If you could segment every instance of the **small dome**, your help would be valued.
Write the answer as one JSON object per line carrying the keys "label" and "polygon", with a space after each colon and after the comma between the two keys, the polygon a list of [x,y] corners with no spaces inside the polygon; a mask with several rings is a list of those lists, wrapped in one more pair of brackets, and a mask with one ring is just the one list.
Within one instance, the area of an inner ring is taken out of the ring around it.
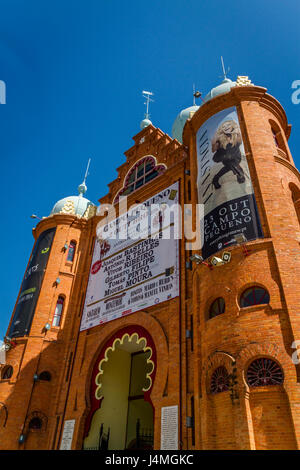
{"label": "small dome", "polygon": [[187,120],[191,118],[195,112],[199,109],[199,106],[194,105],[185,109],[184,109],[180,112],[176,118],[172,127],[172,137],[182,143],[182,137],[183,129]]}
{"label": "small dome", "polygon": [[87,210],[90,206],[95,207],[93,203],[81,195],[77,196],[72,196],[66,197],[58,201],[54,206],[52,210],[50,215],[62,213],[80,216],[80,217],[84,216]]}
{"label": "small dome", "polygon": [[58,201],[54,206],[52,210],[50,215],[57,214],[66,214],[75,215],[79,217],[89,218],[96,214],[96,206],[90,201],[83,196],[87,192],[87,188],[85,180],[78,186],[79,195],[66,197]]}
{"label": "small dome", "polygon": [[141,129],[143,129],[152,124],[152,123],[149,119],[145,118],[145,119],[141,121],[140,126]]}
{"label": "small dome", "polygon": [[231,88],[236,86],[236,82],[234,82],[227,78],[225,78],[221,84],[214,88],[207,94],[203,100],[204,103],[219,95],[221,95],[227,93],[231,91]]}

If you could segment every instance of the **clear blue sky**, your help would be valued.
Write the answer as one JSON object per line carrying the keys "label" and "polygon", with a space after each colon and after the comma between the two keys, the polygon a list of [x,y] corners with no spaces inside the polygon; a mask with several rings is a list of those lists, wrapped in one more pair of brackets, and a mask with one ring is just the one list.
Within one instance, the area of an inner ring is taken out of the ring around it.
{"label": "clear blue sky", "polygon": [[248,75],[255,84],[265,86],[282,104],[293,127],[289,145],[300,168],[300,106],[291,103],[291,83],[300,77],[299,30],[300,0],[253,0],[249,2],[237,0],[154,0],[150,2],[115,0],[53,0],[46,2],[35,0],[1,0],[0,7],[0,78],[7,84],[7,105],[0,105],[2,178],[1,283],[0,340],[5,333],[33,243],[31,214],[48,215],[57,199],[77,193],[77,186],[82,181],[87,160],[92,157],[87,197],[95,202],[107,192],[107,184],[117,176],[116,169],[125,159],[123,152],[133,144],[132,137],[138,132],[144,109],[141,91],[145,89],[155,92],[155,101],[151,108],[152,123],[170,135],[173,121],[180,110],[192,104],[192,83],[205,94],[221,80],[220,55],[224,56],[225,63],[230,66],[230,78],[235,79],[237,75]]}

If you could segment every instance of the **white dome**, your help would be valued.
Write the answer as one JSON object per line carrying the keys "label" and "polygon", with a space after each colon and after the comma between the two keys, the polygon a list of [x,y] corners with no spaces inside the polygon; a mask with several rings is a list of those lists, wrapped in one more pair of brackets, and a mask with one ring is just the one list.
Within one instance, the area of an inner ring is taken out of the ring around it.
{"label": "white dome", "polygon": [[143,129],[147,127],[153,123],[148,119],[146,117],[145,119],[141,121],[140,126],[141,129]]}
{"label": "white dome", "polygon": [[182,137],[183,129],[187,120],[191,118],[194,113],[199,109],[199,106],[194,105],[185,109],[184,109],[180,112],[176,118],[172,127],[172,137],[182,143]]}
{"label": "white dome", "polygon": [[234,82],[228,78],[225,78],[221,84],[214,88],[204,97],[203,101],[204,103],[212,99],[217,96],[227,93],[231,91],[231,88],[236,86],[236,82]]}
{"label": "white dome", "polygon": [[77,196],[72,196],[66,197],[58,201],[54,206],[52,210],[50,215],[62,213],[68,213],[80,216],[81,217],[84,215],[89,206],[94,206],[94,204],[90,201],[81,195]]}
{"label": "white dome", "polygon": [[84,180],[78,187],[79,195],[66,197],[58,201],[54,206],[50,214],[50,215],[59,214],[66,214],[75,215],[79,217],[83,217],[88,218],[96,214],[96,206],[82,195],[87,191],[87,187]]}

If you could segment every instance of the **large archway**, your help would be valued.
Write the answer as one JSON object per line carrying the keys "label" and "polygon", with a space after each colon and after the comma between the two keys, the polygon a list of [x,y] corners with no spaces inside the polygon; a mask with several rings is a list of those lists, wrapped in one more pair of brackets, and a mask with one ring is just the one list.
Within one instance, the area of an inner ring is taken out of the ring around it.
{"label": "large archway", "polygon": [[129,448],[136,449],[151,449],[153,445],[153,424],[154,412],[150,397],[150,393],[152,389],[156,366],[156,353],[152,338],[144,328],[130,326],[119,331],[106,343],[97,359],[93,370],[91,388],[91,409],[86,422],[86,430],[83,448],[87,450],[105,449],[120,450]]}

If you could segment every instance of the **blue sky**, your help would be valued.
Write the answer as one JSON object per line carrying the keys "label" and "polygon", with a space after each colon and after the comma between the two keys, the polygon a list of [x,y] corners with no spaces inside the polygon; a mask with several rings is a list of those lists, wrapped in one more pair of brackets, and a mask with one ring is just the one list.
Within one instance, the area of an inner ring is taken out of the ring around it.
{"label": "blue sky", "polygon": [[0,79],[7,83],[7,105],[0,105],[1,140],[2,188],[1,272],[2,302],[0,314],[0,339],[5,334],[33,243],[31,214],[48,215],[57,199],[77,193],[77,186],[82,181],[88,157],[92,157],[87,197],[95,202],[107,192],[107,184],[117,176],[116,169],[125,159],[123,152],[133,144],[132,137],[138,132],[144,109],[141,91],[145,89],[155,92],[155,101],[151,107],[152,123],[170,135],[173,121],[180,110],[192,104],[192,84],[205,94],[221,80],[220,55],[230,67],[230,78],[235,79],[237,75],[248,75],[255,84],[263,86],[281,102],[293,127],[290,142],[290,147],[296,162],[300,167],[300,106],[291,103],[291,83],[300,78],[299,30],[300,0],[205,1],[187,0],[154,0],[150,2],[115,0],[58,0],[44,2],[33,0],[1,0],[0,7]]}

